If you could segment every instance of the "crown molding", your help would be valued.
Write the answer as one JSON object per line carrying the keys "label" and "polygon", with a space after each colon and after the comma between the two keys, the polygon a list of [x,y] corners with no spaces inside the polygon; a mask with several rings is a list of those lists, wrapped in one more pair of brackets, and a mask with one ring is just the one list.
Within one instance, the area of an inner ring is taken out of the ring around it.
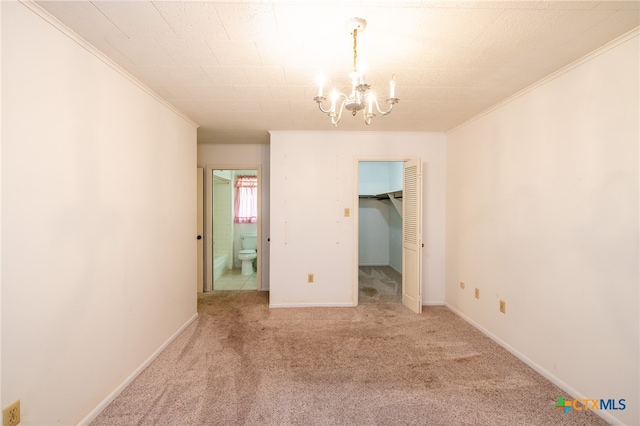
{"label": "crown molding", "polygon": [[640,36],[640,27],[637,27],[597,49],[541,79],[535,83],[519,91],[485,110],[462,123],[447,131],[446,134],[449,134],[464,127],[496,110],[522,96],[538,88],[574,69],[588,62],[635,37]]}
{"label": "crown molding", "polygon": [[181,111],[147,86],[115,62],[60,21],[32,0],[17,0],[23,5],[39,16],[104,63],[120,74],[132,83],[145,92],[196,128],[201,127]]}

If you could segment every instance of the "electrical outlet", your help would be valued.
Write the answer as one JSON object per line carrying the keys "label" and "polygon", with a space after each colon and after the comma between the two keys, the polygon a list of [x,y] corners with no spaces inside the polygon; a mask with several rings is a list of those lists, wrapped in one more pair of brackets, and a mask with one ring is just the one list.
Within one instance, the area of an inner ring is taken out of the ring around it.
{"label": "electrical outlet", "polygon": [[460,282],[459,285],[462,290],[463,288],[464,290],[465,286],[464,282]]}
{"label": "electrical outlet", "polygon": [[475,288],[475,298],[478,299],[480,298],[480,290],[477,288]]}
{"label": "electrical outlet", "polygon": [[313,283],[314,281],[314,274],[308,274],[308,283]]}
{"label": "electrical outlet", "polygon": [[20,422],[20,401],[18,400],[6,407],[3,411],[3,426],[17,426]]}
{"label": "electrical outlet", "polygon": [[499,309],[501,313],[506,313],[506,302],[502,300],[500,300],[499,305]]}

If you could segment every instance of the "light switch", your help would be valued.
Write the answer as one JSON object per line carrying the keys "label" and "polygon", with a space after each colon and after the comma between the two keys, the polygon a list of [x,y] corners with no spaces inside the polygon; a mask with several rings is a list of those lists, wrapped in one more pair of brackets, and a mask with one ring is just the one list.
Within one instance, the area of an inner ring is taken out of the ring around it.
{"label": "light switch", "polygon": [[346,217],[350,217],[350,210],[349,208],[345,208],[344,211],[344,216]]}

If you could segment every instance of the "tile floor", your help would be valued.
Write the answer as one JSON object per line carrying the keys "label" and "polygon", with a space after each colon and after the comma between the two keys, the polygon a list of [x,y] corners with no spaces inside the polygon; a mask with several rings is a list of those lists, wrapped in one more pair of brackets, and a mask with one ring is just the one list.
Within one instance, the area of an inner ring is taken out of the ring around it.
{"label": "tile floor", "polygon": [[214,281],[214,290],[257,290],[257,277],[255,272],[250,275],[241,275],[241,268],[226,271],[224,274]]}

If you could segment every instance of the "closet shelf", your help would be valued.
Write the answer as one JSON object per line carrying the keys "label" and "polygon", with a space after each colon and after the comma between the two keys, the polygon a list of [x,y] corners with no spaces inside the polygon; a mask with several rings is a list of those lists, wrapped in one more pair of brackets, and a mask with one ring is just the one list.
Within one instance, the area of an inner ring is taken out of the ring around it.
{"label": "closet shelf", "polygon": [[382,201],[388,200],[394,207],[400,216],[403,217],[402,200],[403,194],[403,190],[395,191],[373,195],[359,195],[359,199],[374,199]]}
{"label": "closet shelf", "polygon": [[402,190],[397,190],[399,191],[392,191],[384,193],[378,194],[373,194],[367,195],[363,194],[359,195],[359,198],[363,199],[367,199],[388,200],[393,198],[396,199],[402,199],[403,194]]}

